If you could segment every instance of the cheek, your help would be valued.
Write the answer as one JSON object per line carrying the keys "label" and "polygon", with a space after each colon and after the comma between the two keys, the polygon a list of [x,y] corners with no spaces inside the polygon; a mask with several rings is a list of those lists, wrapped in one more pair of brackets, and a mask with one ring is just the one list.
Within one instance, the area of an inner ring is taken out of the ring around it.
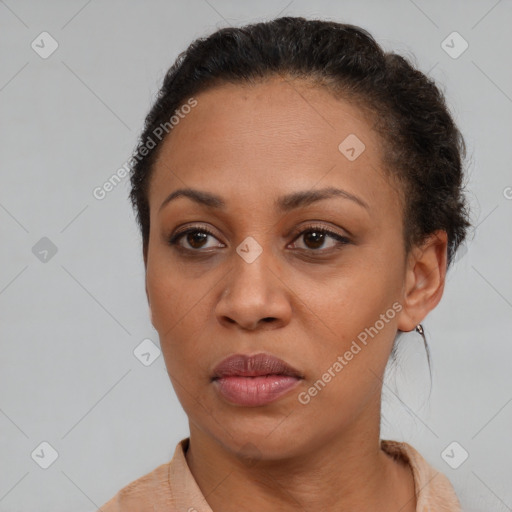
{"label": "cheek", "polygon": [[180,267],[171,263],[170,259],[156,253],[148,263],[146,277],[146,281],[155,327],[160,334],[171,334],[175,327],[179,326],[180,320],[187,316],[195,314],[195,308],[199,306],[204,299],[208,289],[208,285],[199,286],[186,276]]}
{"label": "cheek", "polygon": [[289,284],[304,307],[304,316],[308,310],[308,322],[312,321],[318,327],[335,337],[349,339],[355,336],[363,329],[371,325],[390,307],[398,295],[399,281],[390,268],[386,273],[370,253],[367,258],[362,254],[358,261],[343,266],[320,279],[309,278],[305,279],[302,275]]}
{"label": "cheek", "polygon": [[[391,304],[383,306],[385,301],[381,301],[374,295],[368,295],[340,297],[326,305],[321,321],[312,319],[307,329],[314,328],[304,334],[309,346],[304,348],[303,353],[309,355],[303,360],[307,361],[310,370],[298,401],[305,407],[304,414],[314,417],[329,416],[338,425],[358,415],[370,405],[377,403],[380,395],[381,380],[387,363],[396,331],[394,320],[396,313]],[[353,304],[356,300],[361,300],[356,308]],[[384,314],[385,321],[380,315]]]}
{"label": "cheek", "polygon": [[207,304],[209,299],[207,286],[190,286],[190,280],[186,279],[175,269],[164,268],[154,264],[148,267],[146,279],[153,320],[153,324],[159,335],[161,347],[168,370],[174,375],[184,375],[188,369],[192,370],[200,364],[200,345],[199,340],[203,337],[205,328],[203,323],[208,317]]}
{"label": "cheek", "polygon": [[[328,383],[320,401],[329,400],[346,402],[354,392],[360,397],[366,393],[372,393],[379,375],[381,375],[388,360],[394,338],[396,334],[396,318],[399,305],[395,291],[399,289],[399,280],[395,271],[382,272],[377,265],[361,265],[362,261],[359,265],[344,269],[342,273],[330,276],[329,283],[308,281],[307,286],[303,283],[294,283],[297,294],[302,300],[301,310],[296,311],[304,344],[298,343],[298,347],[306,354],[312,371],[307,385],[319,379]],[[343,361],[339,362],[337,357],[342,357]],[[332,368],[338,360],[339,364]]]}

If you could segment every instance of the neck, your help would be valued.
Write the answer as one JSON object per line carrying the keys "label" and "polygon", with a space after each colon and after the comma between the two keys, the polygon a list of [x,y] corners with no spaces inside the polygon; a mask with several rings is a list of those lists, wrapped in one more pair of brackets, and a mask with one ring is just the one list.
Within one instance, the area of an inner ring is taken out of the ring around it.
{"label": "neck", "polygon": [[375,421],[371,429],[355,425],[347,431],[313,441],[307,449],[300,449],[292,456],[285,459],[244,461],[212,437],[190,423],[190,441],[186,456],[190,470],[213,511],[233,512],[247,509],[247,497],[250,496],[251,510],[294,512],[298,509],[344,512],[356,510],[363,512],[378,510],[382,512],[392,511],[413,512],[416,508],[413,477],[409,467],[394,460],[380,449],[379,421]]}

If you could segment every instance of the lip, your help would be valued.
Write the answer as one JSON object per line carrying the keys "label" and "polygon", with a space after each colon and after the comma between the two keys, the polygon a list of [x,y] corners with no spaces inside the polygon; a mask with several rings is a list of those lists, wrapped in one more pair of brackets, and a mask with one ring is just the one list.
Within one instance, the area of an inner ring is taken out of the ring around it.
{"label": "lip", "polygon": [[300,372],[281,359],[266,353],[260,353],[252,356],[241,354],[235,354],[223,360],[213,371],[212,382],[217,391],[230,403],[245,406],[261,406],[274,401],[282,397],[299,384],[304,377]]}

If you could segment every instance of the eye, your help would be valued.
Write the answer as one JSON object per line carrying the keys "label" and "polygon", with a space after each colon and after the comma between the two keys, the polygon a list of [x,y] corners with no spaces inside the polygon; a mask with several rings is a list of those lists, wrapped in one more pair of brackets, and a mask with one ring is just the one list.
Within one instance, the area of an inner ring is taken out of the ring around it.
{"label": "eye", "polygon": [[[327,250],[339,248],[351,242],[348,238],[334,231],[328,229],[322,226],[310,226],[302,231],[296,231],[293,246],[306,251],[321,252],[319,249]],[[219,245],[213,245],[209,246],[205,243],[210,237],[216,239],[213,233],[205,227],[197,226],[193,226],[172,234],[168,241],[169,245],[191,252],[200,252],[199,249],[211,249],[215,247],[226,247],[219,241]],[[297,247],[296,242],[294,242],[303,236],[305,247]],[[326,248],[325,245],[328,240],[332,241]]]}
{"label": "eye", "polygon": [[[302,237],[306,245],[305,247],[297,247],[310,251],[318,252],[318,249],[322,249],[326,250],[339,248],[350,243],[350,240],[346,237],[338,233],[321,226],[311,226],[295,234],[299,235],[294,239],[297,240]],[[329,238],[333,242],[327,247],[323,246]]]}
{"label": "eye", "polygon": [[[210,237],[215,238],[211,231],[204,227],[195,226],[179,231],[171,236],[169,239],[169,244],[173,246],[178,246],[179,248],[191,251],[195,251],[198,249],[212,248],[203,243]],[[188,247],[180,243],[183,238],[187,245],[188,243]]]}

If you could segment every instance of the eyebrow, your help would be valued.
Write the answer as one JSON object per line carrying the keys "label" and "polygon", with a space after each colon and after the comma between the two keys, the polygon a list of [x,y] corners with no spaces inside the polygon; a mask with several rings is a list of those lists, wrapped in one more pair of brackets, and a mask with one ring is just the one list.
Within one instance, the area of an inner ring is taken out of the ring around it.
{"label": "eyebrow", "polygon": [[[344,190],[332,187],[328,187],[323,189],[299,191],[288,194],[277,199],[276,204],[277,209],[282,212],[287,212],[297,208],[307,206],[318,201],[338,197],[350,200],[368,210],[370,209],[368,204],[359,197]],[[182,188],[171,193],[162,203],[159,210],[160,211],[170,202],[180,197],[186,197],[199,204],[209,208],[220,209],[224,209],[226,205],[224,201],[221,197],[208,192],[190,188]]]}

